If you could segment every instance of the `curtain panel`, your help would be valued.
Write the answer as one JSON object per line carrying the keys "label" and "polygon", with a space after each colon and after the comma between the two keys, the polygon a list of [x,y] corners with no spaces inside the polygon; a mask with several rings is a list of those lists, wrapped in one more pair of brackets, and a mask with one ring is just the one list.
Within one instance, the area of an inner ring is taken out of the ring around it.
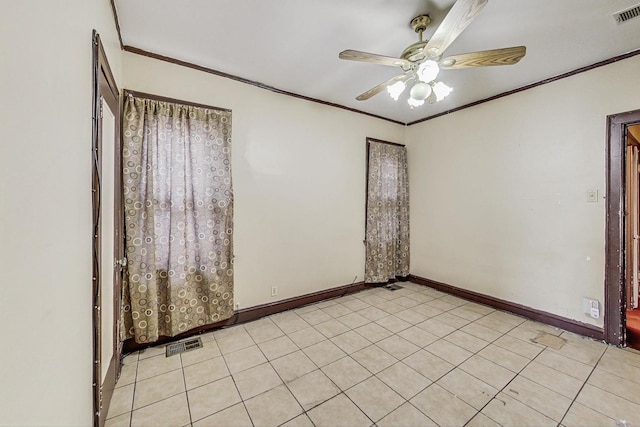
{"label": "curtain panel", "polygon": [[366,248],[365,283],[382,283],[399,276],[408,276],[410,259],[409,248],[409,191],[406,147],[368,140],[368,170],[366,236],[365,241]]}
{"label": "curtain panel", "polygon": [[233,315],[233,198],[231,174],[231,112],[143,98],[128,94],[124,104],[123,133],[123,181],[127,267],[123,287],[123,339],[134,338],[137,343],[156,342],[160,336],[174,336],[193,328],[226,319]]}

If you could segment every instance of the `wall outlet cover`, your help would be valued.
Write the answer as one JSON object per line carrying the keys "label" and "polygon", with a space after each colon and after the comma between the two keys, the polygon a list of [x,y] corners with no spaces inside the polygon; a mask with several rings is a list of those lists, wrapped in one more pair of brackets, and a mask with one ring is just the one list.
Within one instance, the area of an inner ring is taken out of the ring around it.
{"label": "wall outlet cover", "polygon": [[583,299],[583,313],[591,317],[596,319],[600,317],[599,308],[599,304],[598,300],[585,297]]}

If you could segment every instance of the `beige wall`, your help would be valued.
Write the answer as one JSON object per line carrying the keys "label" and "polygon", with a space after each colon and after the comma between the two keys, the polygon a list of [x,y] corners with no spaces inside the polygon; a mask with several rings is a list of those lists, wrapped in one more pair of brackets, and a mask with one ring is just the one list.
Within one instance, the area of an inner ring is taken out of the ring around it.
{"label": "beige wall", "polygon": [[[200,72],[119,51],[108,0],[77,0],[65,3],[42,1],[13,2],[3,13],[1,26],[0,125],[0,263],[3,295],[0,299],[0,316],[6,348],[0,360],[0,425],[89,425],[91,421],[91,43],[91,29],[99,30],[118,83],[123,87],[232,109],[234,123],[233,176],[235,188],[236,300],[242,308],[362,280],[366,136],[409,144],[412,215],[412,273],[598,325],[581,314],[581,296],[603,299],[604,231],[604,202],[586,203],[587,189],[604,190],[605,115],[638,108],[640,56],[408,128],[369,117],[292,98]],[[270,297],[270,286],[279,286],[279,296]]]}
{"label": "beige wall", "polygon": [[[408,127],[406,137],[409,153],[412,241],[412,273],[421,276],[599,326],[603,325],[602,319],[592,319],[582,314],[582,296],[596,298],[603,304],[605,204],[604,200],[606,115],[640,108],[639,56],[432,120]],[[587,192],[596,188],[600,196],[598,203],[587,203]]]}
{"label": "beige wall", "polygon": [[92,420],[91,227],[92,29],[100,32],[117,81],[121,81],[120,51],[108,0],[81,0],[57,2],[43,0],[3,3],[0,30],[0,214],[0,267],[1,275],[0,318],[3,349],[0,358],[0,425],[90,425]]}
{"label": "beige wall", "polygon": [[[233,152],[232,169],[235,201],[234,214],[235,286],[237,304],[243,308],[363,280],[364,262],[364,225],[366,136],[402,143],[404,136],[404,126],[358,114],[278,94],[220,77],[129,53],[124,53],[125,88],[229,109],[233,110]],[[271,286],[278,286],[278,296],[271,297]]]}

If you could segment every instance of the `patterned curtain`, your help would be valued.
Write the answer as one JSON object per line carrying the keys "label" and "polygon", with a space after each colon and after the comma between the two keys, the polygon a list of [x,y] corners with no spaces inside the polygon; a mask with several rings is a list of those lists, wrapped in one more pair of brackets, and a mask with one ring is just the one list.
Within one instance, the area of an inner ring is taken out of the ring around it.
{"label": "patterned curtain", "polygon": [[409,195],[406,147],[369,140],[368,179],[366,238],[366,250],[365,283],[378,283],[385,282],[398,276],[407,276],[409,272]]}
{"label": "patterned curtain", "polygon": [[231,176],[231,112],[147,99],[129,95],[125,101],[123,125],[123,175],[127,266],[123,288],[123,339],[134,337],[137,343],[155,342],[161,336],[173,336],[193,328],[229,318],[233,313],[233,198]]}

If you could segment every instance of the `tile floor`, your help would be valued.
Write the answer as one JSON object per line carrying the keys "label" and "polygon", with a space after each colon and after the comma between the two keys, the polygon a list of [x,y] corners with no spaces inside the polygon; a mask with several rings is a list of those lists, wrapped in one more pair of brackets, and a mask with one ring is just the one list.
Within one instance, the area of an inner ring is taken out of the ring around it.
{"label": "tile floor", "polygon": [[[404,289],[393,291],[377,288],[289,311],[248,323],[202,335],[204,348],[165,358],[163,346],[127,355],[109,410],[107,426],[381,426],[594,426],[640,426],[640,352],[614,347],[411,283],[403,283]],[[567,340],[558,350],[531,342],[542,331]]]}

